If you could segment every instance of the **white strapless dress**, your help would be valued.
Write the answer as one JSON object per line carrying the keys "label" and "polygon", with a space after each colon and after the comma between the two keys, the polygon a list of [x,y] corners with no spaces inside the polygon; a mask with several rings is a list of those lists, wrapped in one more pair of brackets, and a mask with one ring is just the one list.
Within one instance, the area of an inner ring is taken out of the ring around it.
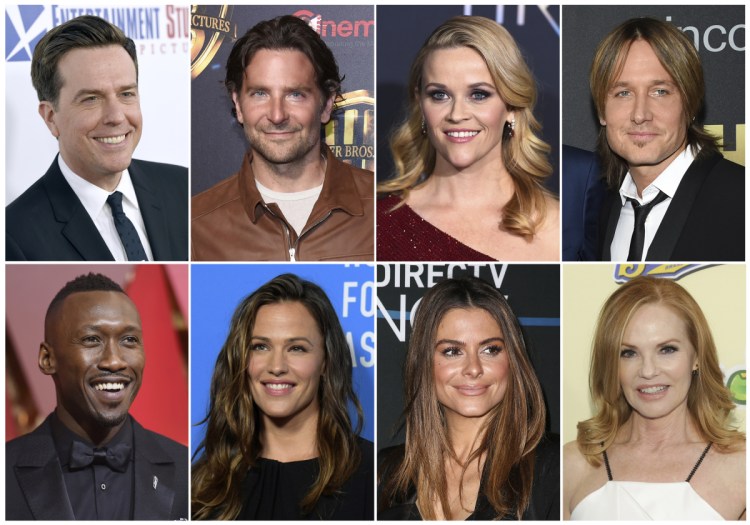
{"label": "white strapless dress", "polygon": [[697,493],[688,482],[658,483],[623,481],[608,481],[607,483],[581,500],[571,513],[571,520],[721,520],[725,519]]}

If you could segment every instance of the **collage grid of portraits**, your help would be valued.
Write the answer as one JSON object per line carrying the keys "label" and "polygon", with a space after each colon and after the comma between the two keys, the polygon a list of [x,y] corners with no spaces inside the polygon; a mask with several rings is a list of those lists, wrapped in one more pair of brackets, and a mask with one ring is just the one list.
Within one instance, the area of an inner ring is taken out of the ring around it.
{"label": "collage grid of portraits", "polygon": [[[188,447],[191,458],[204,436],[211,381],[217,356],[227,338],[233,313],[245,297],[278,275],[289,272],[319,285],[333,304],[351,352],[353,385],[364,414],[361,436],[375,444],[375,452],[405,442],[403,369],[415,314],[424,294],[442,280],[473,276],[502,293],[519,322],[529,360],[540,383],[546,411],[544,427],[561,445],[576,439],[576,424],[595,414],[589,386],[591,350],[599,310],[611,294],[633,278],[645,275],[674,280],[688,290],[703,310],[715,340],[724,381],[736,406],[731,417],[737,427],[745,429],[747,277],[746,262],[699,261],[626,263],[579,262],[565,254],[567,229],[565,146],[595,150],[599,125],[587,80],[595,46],[620,21],[643,14],[675,24],[695,41],[705,70],[708,97],[701,118],[710,132],[722,137],[724,157],[745,166],[745,6],[642,6],[496,5],[492,4],[404,6],[391,2],[338,2],[272,5],[191,5],[118,2],[68,2],[5,6],[5,58],[0,85],[6,103],[0,113],[5,126],[0,155],[4,160],[2,193],[8,206],[46,172],[59,147],[43,119],[34,114],[39,102],[30,81],[30,61],[34,46],[48,30],[80,14],[97,14],[122,28],[136,43],[143,131],[134,158],[189,167],[189,195],[194,196],[237,172],[248,143],[223,85],[226,62],[233,42],[255,23],[284,14],[296,15],[316,29],[335,56],[342,74],[344,100],[321,134],[336,158],[375,173],[374,189],[395,171],[388,137],[405,116],[409,70],[418,49],[436,26],[456,15],[484,16],[503,25],[516,41],[537,85],[535,116],[542,125],[540,136],[551,148],[549,158],[553,171],[545,187],[561,201],[561,261],[487,262],[468,260],[418,262],[370,260],[349,263],[229,261],[221,264],[194,261],[155,263],[6,262],[0,284],[4,292],[5,361],[4,366],[6,442],[36,428],[57,405],[54,382],[40,373],[37,351],[44,336],[46,309],[57,292],[69,280],[88,272],[103,273],[122,287],[138,308],[143,327],[147,365],[142,386],[130,412],[139,423]],[[3,466],[10,460],[2,450]]]}

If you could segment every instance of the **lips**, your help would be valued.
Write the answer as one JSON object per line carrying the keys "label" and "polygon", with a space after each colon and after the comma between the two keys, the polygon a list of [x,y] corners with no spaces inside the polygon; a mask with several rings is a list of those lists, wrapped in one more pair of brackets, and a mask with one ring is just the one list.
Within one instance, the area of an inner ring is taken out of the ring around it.
{"label": "lips", "polygon": [[123,376],[113,376],[101,376],[94,379],[89,383],[91,387],[94,391],[97,397],[106,402],[120,402],[126,397],[126,393],[129,389],[132,382],[131,378]]}
{"label": "lips", "polygon": [[669,387],[668,385],[654,385],[650,386],[637,387],[637,391],[640,393],[646,395],[657,395],[666,392]]}
{"label": "lips", "polygon": [[263,386],[266,393],[273,396],[282,396],[287,394],[291,392],[296,385],[293,383],[285,381],[269,381],[267,382],[260,382]]}
{"label": "lips", "polygon": [[458,392],[463,395],[468,396],[478,396],[484,394],[487,390],[488,386],[476,385],[460,385],[455,387]]}

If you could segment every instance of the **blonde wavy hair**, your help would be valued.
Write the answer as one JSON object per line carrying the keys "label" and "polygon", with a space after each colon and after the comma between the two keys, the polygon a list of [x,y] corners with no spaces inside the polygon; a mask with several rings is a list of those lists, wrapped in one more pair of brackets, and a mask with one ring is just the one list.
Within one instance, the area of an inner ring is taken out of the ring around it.
{"label": "blonde wavy hair", "polygon": [[623,395],[618,375],[620,349],[625,330],[636,310],[647,304],[659,304],[668,307],[685,322],[689,339],[696,353],[699,373],[693,377],[688,393],[688,411],[698,431],[705,441],[714,443],[719,451],[726,451],[745,439],[745,434],[730,427],[730,412],[735,406],[724,383],[716,348],[708,323],[700,307],[692,296],[680,285],[669,279],[640,276],[619,287],[606,301],[599,315],[593,343],[590,371],[590,391],[597,411],[593,418],[578,423],[577,446],[591,465],[600,466],[600,456],[614,441],[618,431],[631,415],[632,409]]}
{"label": "blonde wavy hair", "polygon": [[392,133],[391,144],[397,176],[378,185],[379,193],[396,193],[402,197],[401,206],[409,192],[423,182],[435,169],[436,152],[427,135],[422,134],[423,117],[419,102],[425,61],[431,52],[439,49],[465,47],[475,50],[484,60],[498,92],[507,107],[515,116],[515,130],[512,137],[503,131],[502,153],[503,161],[514,183],[514,195],[502,211],[502,228],[510,233],[529,238],[533,237],[545,218],[547,209],[545,197],[551,195],[543,186],[544,180],[552,174],[552,167],[548,159],[550,147],[537,136],[542,127],[532,113],[536,98],[535,81],[515,41],[505,28],[487,18],[479,16],[457,16],[446,21],[432,33],[420,50],[412,65],[408,84],[409,102],[407,119]]}

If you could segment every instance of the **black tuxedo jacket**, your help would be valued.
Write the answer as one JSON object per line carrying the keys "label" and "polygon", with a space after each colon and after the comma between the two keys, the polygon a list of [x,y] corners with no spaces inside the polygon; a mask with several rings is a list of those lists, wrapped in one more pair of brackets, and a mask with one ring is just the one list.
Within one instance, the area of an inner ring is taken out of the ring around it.
{"label": "black tuxedo jacket", "polygon": [[[696,158],[690,166],[681,181],[648,251],[646,261],[745,261],[745,171],[743,167],[726,160],[719,154]],[[619,192],[610,190],[605,200],[600,221],[602,243],[600,251],[603,260],[611,260],[610,248],[622,206]]]}
{"label": "black tuxedo jacket", "polygon": [[[53,440],[49,416],[37,429],[30,433],[12,440],[6,443],[6,520],[75,520],[64,482],[62,469]],[[177,520],[189,517],[188,470],[188,453],[187,448],[163,436],[145,429],[133,419],[134,449],[134,520]],[[154,487],[154,477],[159,480]]]}
{"label": "black tuxedo jacket", "polygon": [[[47,173],[6,208],[6,261],[34,260],[55,261],[112,261],[113,257],[84,207],[64,177],[55,158]],[[186,168],[172,165],[144,161],[132,160],[128,169],[135,189],[150,245],[155,260],[163,261],[188,260],[188,173]]]}

